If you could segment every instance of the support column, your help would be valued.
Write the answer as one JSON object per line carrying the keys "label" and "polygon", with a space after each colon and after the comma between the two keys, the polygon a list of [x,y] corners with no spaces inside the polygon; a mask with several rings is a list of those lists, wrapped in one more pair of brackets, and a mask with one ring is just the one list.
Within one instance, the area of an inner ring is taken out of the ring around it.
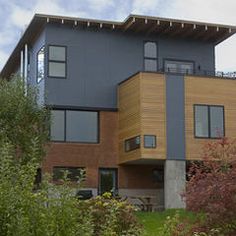
{"label": "support column", "polygon": [[185,208],[185,202],[182,200],[181,195],[184,191],[185,190],[186,178],[186,164],[185,160],[166,160],[165,164],[165,168],[164,189],[164,193],[165,209],[178,208]]}

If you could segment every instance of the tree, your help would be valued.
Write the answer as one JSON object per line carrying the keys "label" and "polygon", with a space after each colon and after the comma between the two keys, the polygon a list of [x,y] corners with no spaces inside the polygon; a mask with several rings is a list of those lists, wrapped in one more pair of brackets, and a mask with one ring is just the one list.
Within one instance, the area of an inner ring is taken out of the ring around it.
{"label": "tree", "polygon": [[24,84],[21,78],[15,75],[10,81],[0,79],[0,145],[4,145],[6,143],[10,144],[14,149],[16,153],[16,160],[25,163],[29,161],[32,155],[32,148],[37,142],[37,153],[34,153],[35,158],[40,162],[45,154],[45,145],[48,140],[49,134],[49,125],[50,121],[49,116],[49,110],[44,107],[37,104],[37,93],[36,89],[29,87],[28,89],[27,96],[25,95],[24,90]]}
{"label": "tree", "polygon": [[204,149],[204,156],[202,162],[193,162],[188,173],[191,177],[187,184],[185,196],[187,209],[196,212],[203,212],[206,214],[207,224],[215,226],[223,226],[230,225],[231,229],[236,231],[236,165],[236,141],[223,138],[221,140],[214,142],[208,143]]}

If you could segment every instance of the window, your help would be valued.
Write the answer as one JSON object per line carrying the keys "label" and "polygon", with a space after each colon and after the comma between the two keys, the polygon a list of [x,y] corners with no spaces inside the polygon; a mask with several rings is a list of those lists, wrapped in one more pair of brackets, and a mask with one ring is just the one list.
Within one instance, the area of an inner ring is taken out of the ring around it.
{"label": "window", "polygon": [[202,138],[219,138],[223,136],[224,136],[224,108],[223,106],[209,105],[194,105],[194,109],[195,129],[195,137]]}
{"label": "window", "polygon": [[144,45],[144,70],[147,71],[157,71],[158,66],[157,53],[157,46],[156,42],[145,42]]}
{"label": "window", "polygon": [[91,143],[98,143],[99,135],[98,129],[99,125],[99,119],[98,112],[89,111],[67,110],[53,110],[52,113],[51,137],[51,140],[56,141],[78,142]]}
{"label": "window", "polygon": [[64,176],[65,172],[67,172],[68,173],[67,178],[71,181],[78,181],[82,179],[84,174],[84,168],[80,167],[69,167],[55,166],[57,167],[53,167],[53,180],[55,181],[62,180]]}
{"label": "window", "polygon": [[34,183],[35,186],[38,187],[39,187],[40,184],[42,180],[42,172],[41,168],[38,168],[36,172]]}
{"label": "window", "polygon": [[106,192],[110,192],[114,195],[117,195],[118,190],[117,175],[117,169],[105,168],[100,168],[99,171],[99,188],[98,190],[99,194],[102,194]]}
{"label": "window", "polygon": [[127,140],[125,140],[125,151],[127,152],[140,148],[140,136],[136,136],[136,137],[131,138]]}
{"label": "window", "polygon": [[45,48],[44,46],[38,51],[37,56],[37,83],[41,83],[39,82],[44,79],[44,64],[45,52]]}
{"label": "window", "polygon": [[192,74],[193,74],[194,68],[194,63],[189,61],[185,61],[171,60],[165,60],[164,63],[165,68],[165,72],[175,73]]}
{"label": "window", "polygon": [[144,135],[144,147],[147,148],[156,148],[156,136],[154,135]]}
{"label": "window", "polygon": [[49,77],[65,78],[66,76],[66,47],[64,46],[49,46],[49,69],[48,71]]}

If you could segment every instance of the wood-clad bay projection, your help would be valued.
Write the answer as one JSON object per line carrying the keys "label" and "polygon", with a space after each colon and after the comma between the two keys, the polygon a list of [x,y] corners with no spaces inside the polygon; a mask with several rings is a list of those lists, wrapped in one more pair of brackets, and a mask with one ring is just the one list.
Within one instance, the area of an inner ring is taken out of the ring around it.
{"label": "wood-clad bay projection", "polygon": [[[142,161],[142,163],[154,160],[162,160],[166,158],[166,137],[165,132],[166,128],[165,107],[165,82],[164,75],[155,73],[139,73],[123,83],[119,86],[119,105],[118,103],[119,111],[119,162],[124,163],[134,161]],[[127,152],[125,152],[124,144],[125,140],[139,135],[141,138],[140,148]],[[156,135],[156,148],[144,148],[144,135]]]}
{"label": "wood-clad bay projection", "polygon": [[185,79],[185,121],[186,143],[186,158],[192,160],[201,159],[203,146],[209,142],[215,141],[215,139],[199,138],[194,138],[194,111],[193,104],[215,105],[219,105],[224,106],[225,124],[225,136],[231,138],[236,138],[236,81],[229,79],[213,78],[193,76],[186,76]]}

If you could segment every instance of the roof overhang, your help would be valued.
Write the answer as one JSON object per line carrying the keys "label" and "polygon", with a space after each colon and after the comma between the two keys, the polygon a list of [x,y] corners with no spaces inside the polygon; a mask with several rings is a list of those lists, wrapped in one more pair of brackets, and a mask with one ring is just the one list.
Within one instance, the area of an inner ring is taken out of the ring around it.
{"label": "roof overhang", "polygon": [[90,19],[60,16],[36,14],[31,21],[17,45],[0,73],[0,77],[9,77],[19,64],[20,58],[20,53],[25,43],[32,45],[35,40],[46,24],[52,24],[52,23],[68,25],[75,28],[88,27],[94,27],[120,31],[125,32],[145,34],[146,36],[151,35],[156,35],[166,37],[188,39],[213,43],[215,46],[232,35],[236,32],[236,26],[217,24],[205,23],[201,22],[172,19],[137,15],[130,15],[122,22]]}

